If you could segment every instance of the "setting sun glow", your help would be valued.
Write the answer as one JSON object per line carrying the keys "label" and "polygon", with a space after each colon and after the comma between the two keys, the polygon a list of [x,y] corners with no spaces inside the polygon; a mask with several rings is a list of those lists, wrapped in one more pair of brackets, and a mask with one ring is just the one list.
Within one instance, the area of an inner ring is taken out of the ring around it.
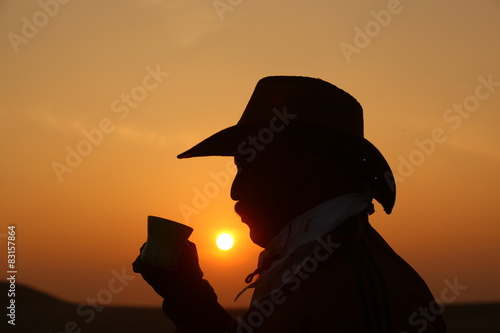
{"label": "setting sun glow", "polygon": [[[123,1],[0,1],[0,150],[7,156],[0,165],[0,285],[7,280],[9,226],[16,226],[15,245],[19,268],[16,282],[71,303],[80,313],[72,331],[97,330],[89,321],[94,310],[76,307],[88,298],[99,299],[99,312],[104,306],[157,307],[162,303],[154,289],[131,267],[147,237],[147,215],[160,216],[194,228],[188,240],[195,244],[204,276],[217,293],[219,304],[227,309],[248,308],[252,301],[252,291],[233,301],[263,249],[251,240],[261,233],[253,227],[272,228],[260,220],[243,223],[234,208],[235,200],[245,200],[245,220],[261,216],[257,195],[263,195],[261,203],[285,203],[287,199],[274,196],[280,192],[261,190],[265,183],[253,184],[240,177],[241,193],[230,193],[238,171],[232,155],[178,159],[180,153],[239,121],[260,78],[277,75],[300,75],[323,79],[352,95],[363,108],[365,137],[382,153],[395,175],[396,205],[389,216],[374,199],[375,213],[369,217],[370,224],[400,256],[420,274],[436,298],[456,304],[500,302],[500,227],[498,210],[500,193],[500,37],[500,1],[445,0],[441,1],[312,1],[199,1],[149,0]],[[278,117],[240,139],[238,151],[248,164],[289,129],[281,126],[297,116],[291,108],[271,110]],[[51,311],[59,317],[43,318],[46,322],[59,318],[68,324],[72,318],[61,311]],[[41,318],[39,331],[60,332],[64,327],[54,325],[45,330]],[[426,322],[419,311],[415,323]],[[328,153],[319,147],[310,147],[316,152]],[[246,186],[260,190],[250,193]],[[2,302],[8,295],[0,291]]]}
{"label": "setting sun glow", "polygon": [[216,245],[217,243],[218,248],[224,251],[228,250],[232,248],[234,244],[234,239],[230,234],[224,233],[218,236],[216,240]]}

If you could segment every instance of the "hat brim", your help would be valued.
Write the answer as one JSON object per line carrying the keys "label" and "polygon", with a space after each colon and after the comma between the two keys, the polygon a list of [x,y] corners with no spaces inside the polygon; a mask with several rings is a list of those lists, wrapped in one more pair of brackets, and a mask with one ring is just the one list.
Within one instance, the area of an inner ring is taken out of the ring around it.
{"label": "hat brim", "polygon": [[239,145],[244,142],[248,136],[263,127],[260,122],[254,122],[256,123],[235,125],[222,130],[214,134],[177,156],[177,158],[181,159],[194,157],[213,156],[235,156]]}
{"label": "hat brim", "polygon": [[[364,176],[366,181],[368,181],[374,197],[384,208],[386,213],[390,214],[394,205],[396,194],[394,177],[389,165],[381,153],[371,142],[364,138],[335,127],[320,123],[304,121],[293,121],[282,132],[272,134],[278,136],[284,134],[289,138],[293,138],[292,142],[310,147],[322,154],[332,154],[353,164]],[[176,157],[180,159],[207,156],[235,156],[242,146],[249,143],[249,137],[258,137],[261,130],[268,128],[269,123],[263,122],[250,123],[231,126],[214,134]],[[268,132],[266,138],[269,144],[273,143]]]}

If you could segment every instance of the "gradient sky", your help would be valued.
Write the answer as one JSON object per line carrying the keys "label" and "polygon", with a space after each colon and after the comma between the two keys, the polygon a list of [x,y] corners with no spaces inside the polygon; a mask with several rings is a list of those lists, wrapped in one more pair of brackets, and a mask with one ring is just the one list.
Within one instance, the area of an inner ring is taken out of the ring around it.
{"label": "gradient sky", "polygon": [[[60,5],[53,0],[23,1],[0,1],[0,130],[3,159],[0,165],[1,259],[6,261],[5,240],[8,225],[17,225],[18,281],[76,303],[101,295],[117,272],[131,275],[131,265],[146,237],[146,216],[157,215],[187,224],[196,229],[190,239],[197,244],[201,265],[225,306],[246,306],[249,294],[236,304],[231,300],[244,285],[244,277],[254,270],[260,249],[248,239],[248,230],[235,213],[228,193],[234,172],[231,158],[204,158],[177,160],[176,155],[214,132],[237,122],[259,78],[270,75],[303,75],[321,78],[343,88],[357,98],[365,109],[365,136],[383,152],[398,179],[398,197],[393,214],[386,216],[379,205],[370,221],[392,247],[422,275],[438,299],[448,280],[468,286],[455,302],[500,301],[500,223],[498,215],[500,192],[500,63],[500,2],[496,0],[306,1],[165,1],[155,0],[120,1],[74,0]],[[136,274],[120,292],[114,293],[110,305],[159,305],[160,299]],[[215,236],[224,230],[236,236],[235,248],[225,253],[215,247]],[[68,157],[72,149],[87,156]],[[84,133],[94,133],[92,144]]]}

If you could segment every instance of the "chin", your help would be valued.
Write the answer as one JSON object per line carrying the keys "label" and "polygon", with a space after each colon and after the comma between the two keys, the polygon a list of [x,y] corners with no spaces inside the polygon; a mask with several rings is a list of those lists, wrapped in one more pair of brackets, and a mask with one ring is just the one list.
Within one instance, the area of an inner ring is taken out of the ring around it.
{"label": "chin", "polygon": [[263,248],[265,248],[265,247],[269,241],[266,237],[261,237],[264,235],[260,234],[257,234],[256,232],[251,229],[250,230],[250,238],[252,241],[254,243],[259,246]]}
{"label": "chin", "polygon": [[270,213],[262,208],[260,209],[254,205],[252,210],[247,204],[238,201],[235,205],[235,211],[240,217],[241,221],[249,227],[250,231],[250,239],[256,244],[262,247],[265,247],[269,241],[273,238],[280,229],[279,219],[275,218],[271,218],[270,214],[265,214],[263,212]]}
{"label": "chin", "polygon": [[249,228],[249,235],[252,242],[261,247],[265,248],[271,239],[275,236],[275,231],[271,228],[269,228],[273,222],[262,218],[257,220],[250,220],[246,219],[241,221],[246,224]]}
{"label": "chin", "polygon": [[249,235],[251,240],[256,244],[264,248],[267,242],[261,231],[258,231],[262,228],[258,228],[258,222],[263,220],[259,219],[256,220],[254,216],[252,216],[246,212],[241,208],[242,206],[239,202],[235,206],[235,211],[240,217],[241,221],[249,227]]}

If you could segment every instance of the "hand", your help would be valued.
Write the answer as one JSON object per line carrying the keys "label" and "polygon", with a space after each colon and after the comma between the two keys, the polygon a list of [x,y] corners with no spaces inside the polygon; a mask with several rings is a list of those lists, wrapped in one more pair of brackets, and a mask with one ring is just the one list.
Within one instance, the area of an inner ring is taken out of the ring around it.
{"label": "hand", "polygon": [[217,301],[217,296],[208,282],[203,279],[203,273],[200,269],[196,247],[194,243],[187,241],[182,250],[179,265],[176,270],[172,271],[152,266],[143,262],[141,256],[144,246],[140,248],[141,253],[133,263],[133,271],[142,275],[144,279],[163,299],[162,310],[174,323],[179,328],[183,328],[182,332],[228,332],[235,324],[231,317],[220,305]]}
{"label": "hand", "polygon": [[141,255],[144,248],[145,244],[140,248],[140,254],[132,264],[133,272],[140,273],[146,282],[161,296],[169,303],[175,304],[192,296],[194,292],[198,291],[197,285],[203,284],[203,273],[200,267],[195,243],[187,241],[183,248],[181,253],[178,267],[173,271],[167,270],[144,263],[141,259]]}

